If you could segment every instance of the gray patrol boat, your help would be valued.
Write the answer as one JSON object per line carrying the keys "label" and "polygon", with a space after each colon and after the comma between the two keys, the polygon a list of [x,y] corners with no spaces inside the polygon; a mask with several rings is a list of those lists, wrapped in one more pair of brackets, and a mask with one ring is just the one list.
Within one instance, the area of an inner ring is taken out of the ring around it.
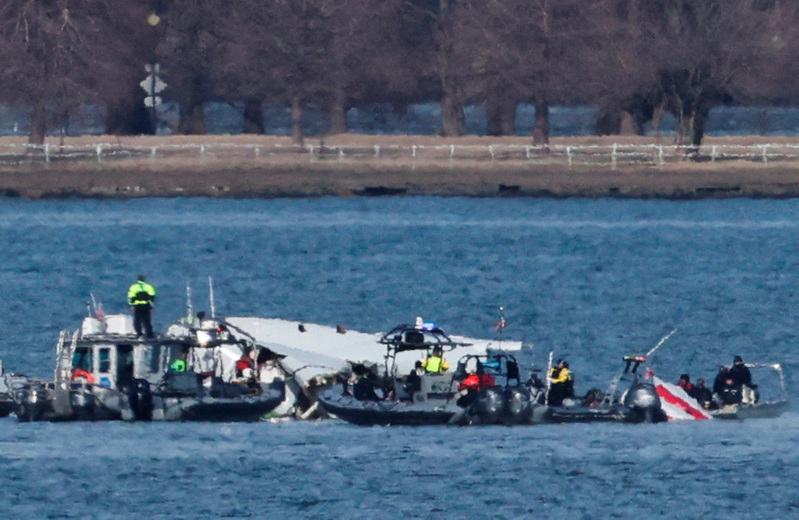
{"label": "gray patrol boat", "polygon": [[256,421],[278,405],[284,398],[283,382],[268,384],[258,383],[251,374],[236,374],[234,356],[243,357],[253,351],[257,357],[259,347],[236,337],[218,320],[182,320],[165,334],[152,338],[138,337],[133,330],[131,317],[127,315],[91,316],[84,318],[80,329],[73,332],[61,331],[56,347],[56,365],[53,381],[22,377],[6,378],[13,404],[13,410],[19,421],[120,420],[213,421]]}

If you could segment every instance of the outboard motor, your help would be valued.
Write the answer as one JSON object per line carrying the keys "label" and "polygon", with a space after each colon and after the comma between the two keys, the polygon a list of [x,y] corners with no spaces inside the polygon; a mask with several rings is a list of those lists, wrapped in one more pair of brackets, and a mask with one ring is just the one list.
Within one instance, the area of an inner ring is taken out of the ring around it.
{"label": "outboard motor", "polygon": [[525,387],[506,388],[505,395],[505,422],[509,424],[520,424],[530,422],[532,415],[532,398],[529,391]]}
{"label": "outboard motor", "polygon": [[482,424],[496,424],[501,420],[505,412],[505,400],[502,389],[496,387],[492,387],[480,391],[477,401],[473,406],[479,419]]}
{"label": "outboard motor", "polygon": [[129,389],[129,403],[135,420],[148,421],[152,419],[153,405],[153,400],[150,385],[148,381],[144,379],[134,379]]}
{"label": "outboard motor", "polygon": [[650,383],[637,383],[630,388],[624,399],[624,405],[631,410],[634,414],[633,420],[648,423],[660,422],[664,420],[664,415],[661,409],[661,404],[660,399],[654,386]]}

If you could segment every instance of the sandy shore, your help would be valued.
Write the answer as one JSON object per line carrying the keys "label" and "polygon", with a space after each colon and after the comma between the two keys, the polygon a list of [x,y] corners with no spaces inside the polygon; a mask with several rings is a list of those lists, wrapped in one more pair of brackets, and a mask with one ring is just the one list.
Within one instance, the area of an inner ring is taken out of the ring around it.
{"label": "sandy shore", "polygon": [[[712,162],[679,161],[662,164],[618,164],[615,169],[605,165],[567,164],[564,159],[526,161],[514,158],[494,161],[465,156],[449,159],[438,156],[412,158],[407,156],[311,157],[301,154],[252,157],[252,149],[245,153],[114,158],[58,160],[47,163],[40,159],[0,165],[0,195],[33,198],[72,197],[147,197],[200,196],[227,197],[301,197],[399,194],[453,196],[654,197],[668,198],[799,197],[799,159],[785,158],[760,163],[756,157]],[[196,136],[116,138],[91,136],[66,140],[67,146],[107,143],[107,147],[232,143],[240,145],[290,146],[286,138],[263,136]],[[453,139],[424,136],[359,136],[349,135],[326,137],[324,146],[423,146],[530,145],[526,138],[490,138],[468,137]],[[613,142],[657,144],[652,138],[586,137],[553,140],[553,146],[607,145]],[[705,144],[758,146],[767,143],[799,144],[797,139],[752,137],[711,139]],[[0,148],[24,142],[12,138],[0,139]],[[308,144],[323,144],[309,138]]]}

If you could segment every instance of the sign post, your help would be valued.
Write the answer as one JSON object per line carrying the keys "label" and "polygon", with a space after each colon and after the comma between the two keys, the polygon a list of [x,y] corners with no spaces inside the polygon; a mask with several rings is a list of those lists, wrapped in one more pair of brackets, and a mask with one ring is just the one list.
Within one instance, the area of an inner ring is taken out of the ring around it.
{"label": "sign post", "polygon": [[145,106],[151,109],[151,118],[155,132],[157,133],[157,126],[158,122],[157,111],[157,106],[161,105],[163,101],[161,97],[157,95],[165,89],[167,85],[158,75],[160,72],[160,67],[158,63],[145,64],[145,71],[149,74],[140,84],[146,94],[144,101]]}
{"label": "sign post", "polygon": [[[153,129],[154,134],[158,134],[158,116],[157,107],[162,104],[162,98],[157,95],[165,89],[167,85],[158,75],[160,72],[160,66],[157,62],[155,48],[153,48],[150,63],[145,65],[145,71],[148,74],[140,84],[146,94],[144,101],[145,106],[150,109],[151,124]],[[154,11],[149,14],[147,21],[148,25],[155,30],[161,20],[157,13]]]}

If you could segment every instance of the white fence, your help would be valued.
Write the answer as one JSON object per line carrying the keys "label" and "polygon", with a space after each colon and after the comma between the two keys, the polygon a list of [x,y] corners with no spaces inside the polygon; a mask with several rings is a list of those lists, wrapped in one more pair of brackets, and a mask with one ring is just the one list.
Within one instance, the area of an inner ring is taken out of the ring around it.
{"label": "white fence", "polygon": [[569,145],[554,145],[544,146],[513,144],[474,145],[470,144],[420,145],[329,145],[311,144],[303,145],[220,143],[191,144],[129,145],[106,143],[79,145],[33,145],[0,143],[0,164],[10,164],[86,160],[100,162],[109,160],[146,158],[152,160],[175,158],[203,160],[214,159],[240,159],[255,161],[291,156],[314,161],[360,161],[364,160],[409,161],[511,161],[542,164],[587,165],[614,168],[624,165],[649,165],[656,166],[688,160],[703,162],[732,161],[748,161],[758,163],[799,160],[799,144],[707,145],[701,147],[645,144]]}

